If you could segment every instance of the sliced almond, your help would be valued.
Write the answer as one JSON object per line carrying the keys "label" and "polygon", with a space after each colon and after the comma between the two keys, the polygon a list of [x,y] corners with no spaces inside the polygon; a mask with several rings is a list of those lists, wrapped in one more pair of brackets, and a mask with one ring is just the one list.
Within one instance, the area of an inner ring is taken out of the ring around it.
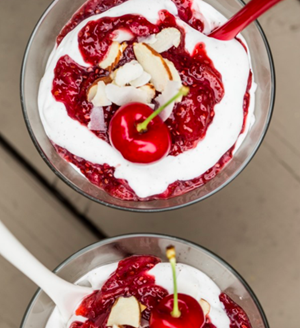
{"label": "sliced almond", "polygon": [[132,296],[128,298],[123,297],[119,297],[115,302],[108,317],[107,326],[120,325],[126,325],[134,327],[139,328],[141,323],[141,315],[140,306],[138,300]]}
{"label": "sliced almond", "polygon": [[98,86],[98,82],[102,81],[106,84],[113,82],[110,76],[103,76],[101,77],[93,82],[93,83],[87,90],[87,99],[88,101],[92,101],[92,100],[95,96],[97,92]]}
{"label": "sliced almond", "polygon": [[172,78],[171,80],[180,82],[181,84],[181,78],[178,71],[172,61],[169,60],[165,58],[164,59],[171,72]]}
{"label": "sliced almond", "polygon": [[106,84],[113,82],[112,81],[111,77],[109,76],[105,76],[103,77],[102,77],[96,80],[95,82],[97,82],[97,83],[101,81],[105,83]]}
{"label": "sliced almond", "polygon": [[112,40],[121,43],[125,41],[129,41],[130,40],[134,37],[132,33],[129,30],[125,29],[118,29],[113,32],[113,36]]}
{"label": "sliced almond", "polygon": [[120,86],[124,86],[137,79],[142,75],[144,71],[142,67],[136,60],[132,60],[121,67],[115,71],[114,76],[114,81],[116,85]]}
{"label": "sliced almond", "polygon": [[112,81],[113,82],[115,78],[117,70],[115,70],[110,73],[110,77]]}
{"label": "sliced almond", "polygon": [[151,81],[154,85],[157,91],[162,92],[165,88],[167,82],[172,79],[172,75],[170,70],[168,66],[161,55],[154,50],[149,46],[143,43],[135,43],[133,47],[135,55],[138,61],[146,72],[151,75]]}
{"label": "sliced almond", "polygon": [[118,42],[114,41],[109,48],[107,53],[105,57],[99,64],[100,68],[102,68],[111,71],[118,63],[121,57],[124,50],[126,49],[127,45],[125,42],[121,44]]}
{"label": "sliced almond", "polygon": [[99,131],[105,132],[107,129],[104,117],[104,112],[102,107],[93,107],[90,116],[90,121],[88,125],[88,127],[90,130]]}
{"label": "sliced almond", "polygon": [[130,82],[130,86],[131,85],[135,87],[140,87],[148,83],[151,79],[151,75],[148,73],[144,71],[143,71],[142,75],[138,78]]}
{"label": "sliced almond", "polygon": [[150,83],[145,85],[144,85],[138,88],[140,90],[145,91],[148,95],[149,97],[147,102],[150,103],[154,97],[155,97],[156,93],[155,87],[151,84]]}
{"label": "sliced almond", "polygon": [[99,64],[100,67],[104,69],[106,69],[113,65],[116,61],[118,57],[120,54],[120,43],[115,41],[110,45],[110,46],[105,57]]}
{"label": "sliced almond", "polygon": [[121,48],[120,49],[122,53],[124,52],[128,45],[126,42],[124,42],[121,44]]}
{"label": "sliced almond", "polygon": [[153,43],[151,43],[151,48],[152,48],[159,53],[161,53],[168,50],[173,46],[178,47],[180,43],[181,39],[181,34],[179,30],[175,28],[171,27],[170,28],[166,28],[157,34],[156,35],[156,41]]}
{"label": "sliced almond", "polygon": [[90,103],[92,100],[95,96],[97,92],[98,87],[97,84],[93,84],[88,90],[87,95],[87,99]]}
{"label": "sliced almond", "polygon": [[142,312],[146,309],[148,309],[146,308],[148,307],[143,304],[139,302],[140,308],[141,313]]}
{"label": "sliced almond", "polygon": [[94,95],[95,87],[91,87],[89,95],[92,93],[91,97],[93,95],[95,96],[90,100],[93,104],[95,107],[108,106],[112,104],[110,100],[107,97],[105,91],[105,84],[103,81],[99,81],[97,84],[97,89],[95,94]]}
{"label": "sliced almond", "polygon": [[[175,95],[177,94],[181,86],[180,82],[176,81],[169,81],[166,85],[165,90],[157,97],[155,99],[158,104],[159,107],[166,103],[168,101]],[[166,121],[170,116],[173,110],[175,101],[173,102],[167,106],[159,115],[163,121]]]}
{"label": "sliced almond", "polygon": [[119,106],[122,106],[128,103],[133,102],[140,102],[145,104],[149,104],[150,103],[152,98],[151,99],[149,95],[146,91],[130,86],[128,86],[120,87],[114,84],[108,84],[105,88],[106,95],[109,100]]}
{"label": "sliced almond", "polygon": [[146,37],[139,37],[138,40],[139,43],[145,43],[150,45],[156,42],[157,41],[156,34],[151,34],[153,35],[150,35]]}
{"label": "sliced almond", "polygon": [[87,99],[90,103],[95,96],[97,92],[98,84],[98,82],[102,81],[106,84],[111,83],[112,81],[111,77],[107,76],[103,77],[102,77],[94,81],[92,85],[88,88],[87,93]]}
{"label": "sliced almond", "polygon": [[[164,59],[170,70],[172,75],[172,80],[175,81],[180,82],[181,86],[182,84],[181,78],[179,74],[179,73],[176,68],[172,61],[168,60],[169,59]],[[180,102],[182,100],[182,96],[178,98],[177,98],[175,102]]]}
{"label": "sliced almond", "polygon": [[202,299],[200,299],[200,302],[199,302],[202,308],[204,315],[205,316],[207,316],[209,314],[210,310],[210,305],[206,300]]}

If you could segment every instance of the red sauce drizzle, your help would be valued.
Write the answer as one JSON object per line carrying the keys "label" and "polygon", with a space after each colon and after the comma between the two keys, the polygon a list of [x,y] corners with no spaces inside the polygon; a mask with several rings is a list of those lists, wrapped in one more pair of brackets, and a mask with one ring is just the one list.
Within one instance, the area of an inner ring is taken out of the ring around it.
{"label": "red sauce drizzle", "polygon": [[[133,44],[141,36],[145,37],[158,32],[167,27],[176,27],[182,34],[181,43],[178,48],[173,47],[161,55],[173,62],[181,77],[183,84],[190,87],[190,94],[181,102],[176,104],[170,117],[166,122],[171,134],[172,144],[170,155],[176,156],[184,151],[194,148],[205,136],[206,132],[214,117],[214,106],[222,100],[224,93],[221,74],[216,70],[211,60],[207,55],[204,44],[198,44],[191,56],[185,49],[184,38],[184,32],[176,23],[175,17],[166,11],[160,11],[160,21],[154,26],[143,17],[138,15],[126,15],[114,18],[106,17],[93,21],[88,22],[78,35],[79,47],[85,61],[94,66],[86,68],[79,65],[67,56],[61,57],[56,66],[52,92],[56,100],[64,103],[69,116],[87,127],[93,105],[87,101],[87,91],[96,79],[110,75],[108,71],[99,68],[98,64],[105,55],[111,43],[111,36],[114,31],[120,28],[130,31],[134,36],[133,40],[129,41],[117,68],[134,59]],[[91,163],[72,154],[59,146],[54,145],[59,154],[68,161],[78,167],[82,173],[93,183],[115,197],[127,200],[142,200],[163,199],[176,196],[185,193],[203,185],[214,178],[217,174],[232,157],[233,148],[227,151],[220,159],[217,164],[208,170],[205,174],[188,181],[177,181],[169,185],[165,192],[146,198],[138,198],[126,181],[114,178],[115,169],[106,164],[102,165]],[[59,44],[64,36],[84,19],[90,16],[104,11],[114,6],[122,3],[127,0],[90,0],[76,13],[57,38]],[[193,20],[190,0],[172,0],[177,6],[181,18],[201,31],[201,22]],[[247,90],[244,99],[244,126],[248,111],[252,76],[250,71]],[[113,104],[103,108],[105,124],[108,125],[118,106]],[[109,144],[108,131],[91,131]]]}
{"label": "red sauce drizzle", "polygon": [[202,21],[198,19],[197,19],[193,16],[193,12],[191,8],[192,6],[192,0],[172,0],[175,4],[178,10],[178,14],[180,18],[180,19],[184,21],[197,30],[201,32],[203,31],[204,25]]}

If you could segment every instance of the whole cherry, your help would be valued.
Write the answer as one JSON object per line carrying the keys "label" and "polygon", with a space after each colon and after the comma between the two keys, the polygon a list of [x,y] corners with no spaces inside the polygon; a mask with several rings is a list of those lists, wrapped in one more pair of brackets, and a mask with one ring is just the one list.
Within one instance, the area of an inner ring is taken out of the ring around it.
{"label": "whole cherry", "polygon": [[192,297],[188,295],[182,294],[177,294],[176,267],[176,259],[175,248],[171,245],[167,250],[167,256],[171,264],[172,268],[174,287],[174,295],[169,295],[162,299],[158,305],[152,310],[150,320],[150,328],[202,328],[205,323],[205,317],[202,309],[199,302]]}
{"label": "whole cherry", "polygon": [[148,106],[146,104],[138,103],[130,103],[123,106],[118,109],[112,118],[109,125],[109,136],[111,144],[120,152],[125,159],[133,163],[146,164],[153,163],[163,158],[169,153],[171,145],[171,138],[170,133],[167,127],[158,115],[171,103],[179,97],[183,95],[187,95],[190,90],[186,87],[182,87],[176,95],[165,104],[156,110],[154,111]]}
{"label": "whole cherry", "polygon": [[109,130],[109,136],[111,144],[119,151],[120,151],[123,157],[130,162],[143,164],[155,162],[162,158],[168,154],[171,146],[171,139],[169,131],[167,127],[158,115],[152,120],[147,127],[147,131],[138,131],[137,126],[140,123],[144,122],[154,111],[147,105],[140,103],[130,103],[120,107],[110,121]]}

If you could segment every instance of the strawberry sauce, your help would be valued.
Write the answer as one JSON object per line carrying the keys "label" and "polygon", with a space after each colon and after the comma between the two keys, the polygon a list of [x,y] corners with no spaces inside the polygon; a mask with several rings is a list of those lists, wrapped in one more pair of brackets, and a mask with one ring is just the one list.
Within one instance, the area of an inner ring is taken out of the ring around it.
{"label": "strawberry sauce", "polygon": [[[146,37],[167,27],[176,27],[182,34],[181,43],[177,48],[173,47],[160,55],[169,60],[172,61],[180,75],[183,84],[190,88],[190,93],[181,102],[176,104],[170,117],[165,123],[171,133],[172,145],[169,155],[176,156],[183,152],[193,148],[205,137],[206,132],[214,117],[214,106],[220,102],[225,94],[221,75],[216,69],[206,52],[204,44],[198,44],[191,56],[185,49],[184,38],[184,31],[176,23],[175,17],[166,11],[160,11],[160,21],[155,26],[139,15],[126,15],[119,17],[106,17],[93,21],[88,22],[78,35],[79,48],[85,61],[93,66],[88,68],[82,67],[67,56],[61,57],[56,65],[52,93],[56,100],[64,103],[69,116],[87,127],[89,122],[93,105],[87,99],[87,91],[96,79],[109,75],[108,71],[101,69],[97,64],[102,60],[110,46],[113,32],[118,29],[125,29],[133,35],[133,39],[129,41],[117,68],[134,59],[133,43],[138,41],[138,37]],[[233,148],[227,151],[220,159],[218,163],[201,176],[188,181],[177,181],[169,185],[164,193],[146,198],[139,198],[130,187],[126,181],[114,178],[114,168],[106,164],[101,165],[91,163],[82,158],[77,157],[61,147],[54,145],[59,154],[68,161],[78,167],[83,175],[91,182],[115,197],[127,200],[142,200],[163,199],[179,195],[201,186],[216,176],[216,175],[232,157]],[[127,0],[90,0],[76,13],[57,38],[58,43],[85,18],[102,12]],[[178,8],[180,18],[202,32],[203,26],[202,22],[192,18],[191,0],[172,0]],[[106,127],[119,107],[113,104],[103,108]],[[250,71],[248,87],[244,99],[244,124],[247,116],[249,101],[249,92],[252,80]],[[108,130],[104,131],[90,131],[109,144]]]}
{"label": "strawberry sauce", "polygon": [[[86,322],[73,322],[69,328],[106,328],[106,323],[112,307],[116,299],[121,296],[128,297],[132,296],[136,297],[138,301],[147,307],[142,313],[142,318],[149,320],[151,311],[168,293],[164,288],[155,284],[155,278],[148,273],[155,265],[162,261],[154,256],[131,256],[119,262],[117,269],[105,283],[101,289],[86,297],[79,307],[76,311],[76,315],[87,318]],[[219,299],[223,303],[226,312],[230,320],[230,328],[251,328],[251,325],[245,312],[225,294],[221,293]],[[217,328],[211,323],[209,315],[203,328]]]}

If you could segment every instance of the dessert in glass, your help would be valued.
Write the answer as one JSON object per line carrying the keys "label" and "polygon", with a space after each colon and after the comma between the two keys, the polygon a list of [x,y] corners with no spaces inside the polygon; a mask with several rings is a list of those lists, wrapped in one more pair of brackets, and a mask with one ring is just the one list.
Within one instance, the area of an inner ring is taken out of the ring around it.
{"label": "dessert in glass", "polygon": [[[80,251],[67,260],[56,270],[58,275],[69,281],[85,285],[92,285],[97,291],[83,300],[68,323],[67,327],[78,328],[93,327],[97,328],[125,324],[124,320],[128,320],[127,325],[135,327],[157,327],[154,321],[161,317],[161,307],[173,298],[173,285],[171,268],[165,256],[165,248],[171,244],[177,249],[177,263],[176,267],[179,305],[185,298],[184,294],[196,301],[202,322],[199,327],[214,328],[234,327],[261,328],[268,328],[268,324],[262,309],[258,301],[248,285],[237,272],[217,256],[197,245],[180,239],[161,235],[140,234],[138,235],[127,235],[108,239],[95,244]],[[38,291],[28,308],[20,328],[63,327],[59,313],[52,302],[42,291]],[[126,311],[131,313],[124,316],[124,306]],[[184,310],[180,305],[179,307],[184,315]],[[187,302],[191,310],[191,303]]]}
{"label": "dessert in glass", "polygon": [[[51,6],[42,18],[31,39],[24,61],[22,79],[23,107],[27,124],[33,138],[43,157],[56,173],[77,190],[97,201],[118,208],[145,211],[151,211],[175,208],[204,199],[226,185],[245,167],[257,149],[265,133],[272,111],[274,91],[272,62],[266,41],[259,27],[252,26],[236,39],[224,42],[206,36],[226,20],[222,14],[228,15],[229,11],[239,7],[239,2],[230,1],[219,4],[212,1],[205,2],[198,0],[191,1],[157,0],[149,2],[145,0],[89,1],[80,8],[68,23],[61,26],[62,30],[49,30],[53,20],[57,22],[60,10],[65,9],[68,2],[60,0]],[[151,113],[178,93],[184,86],[190,90],[174,100],[156,117],[140,130],[138,129]],[[36,53],[36,48],[51,37],[59,35],[53,52],[49,46],[43,56]],[[40,81],[31,71],[34,59],[40,58],[37,63]],[[34,110],[28,109],[28,99],[33,96],[37,98],[34,105]],[[258,51],[252,53],[253,44]]]}

